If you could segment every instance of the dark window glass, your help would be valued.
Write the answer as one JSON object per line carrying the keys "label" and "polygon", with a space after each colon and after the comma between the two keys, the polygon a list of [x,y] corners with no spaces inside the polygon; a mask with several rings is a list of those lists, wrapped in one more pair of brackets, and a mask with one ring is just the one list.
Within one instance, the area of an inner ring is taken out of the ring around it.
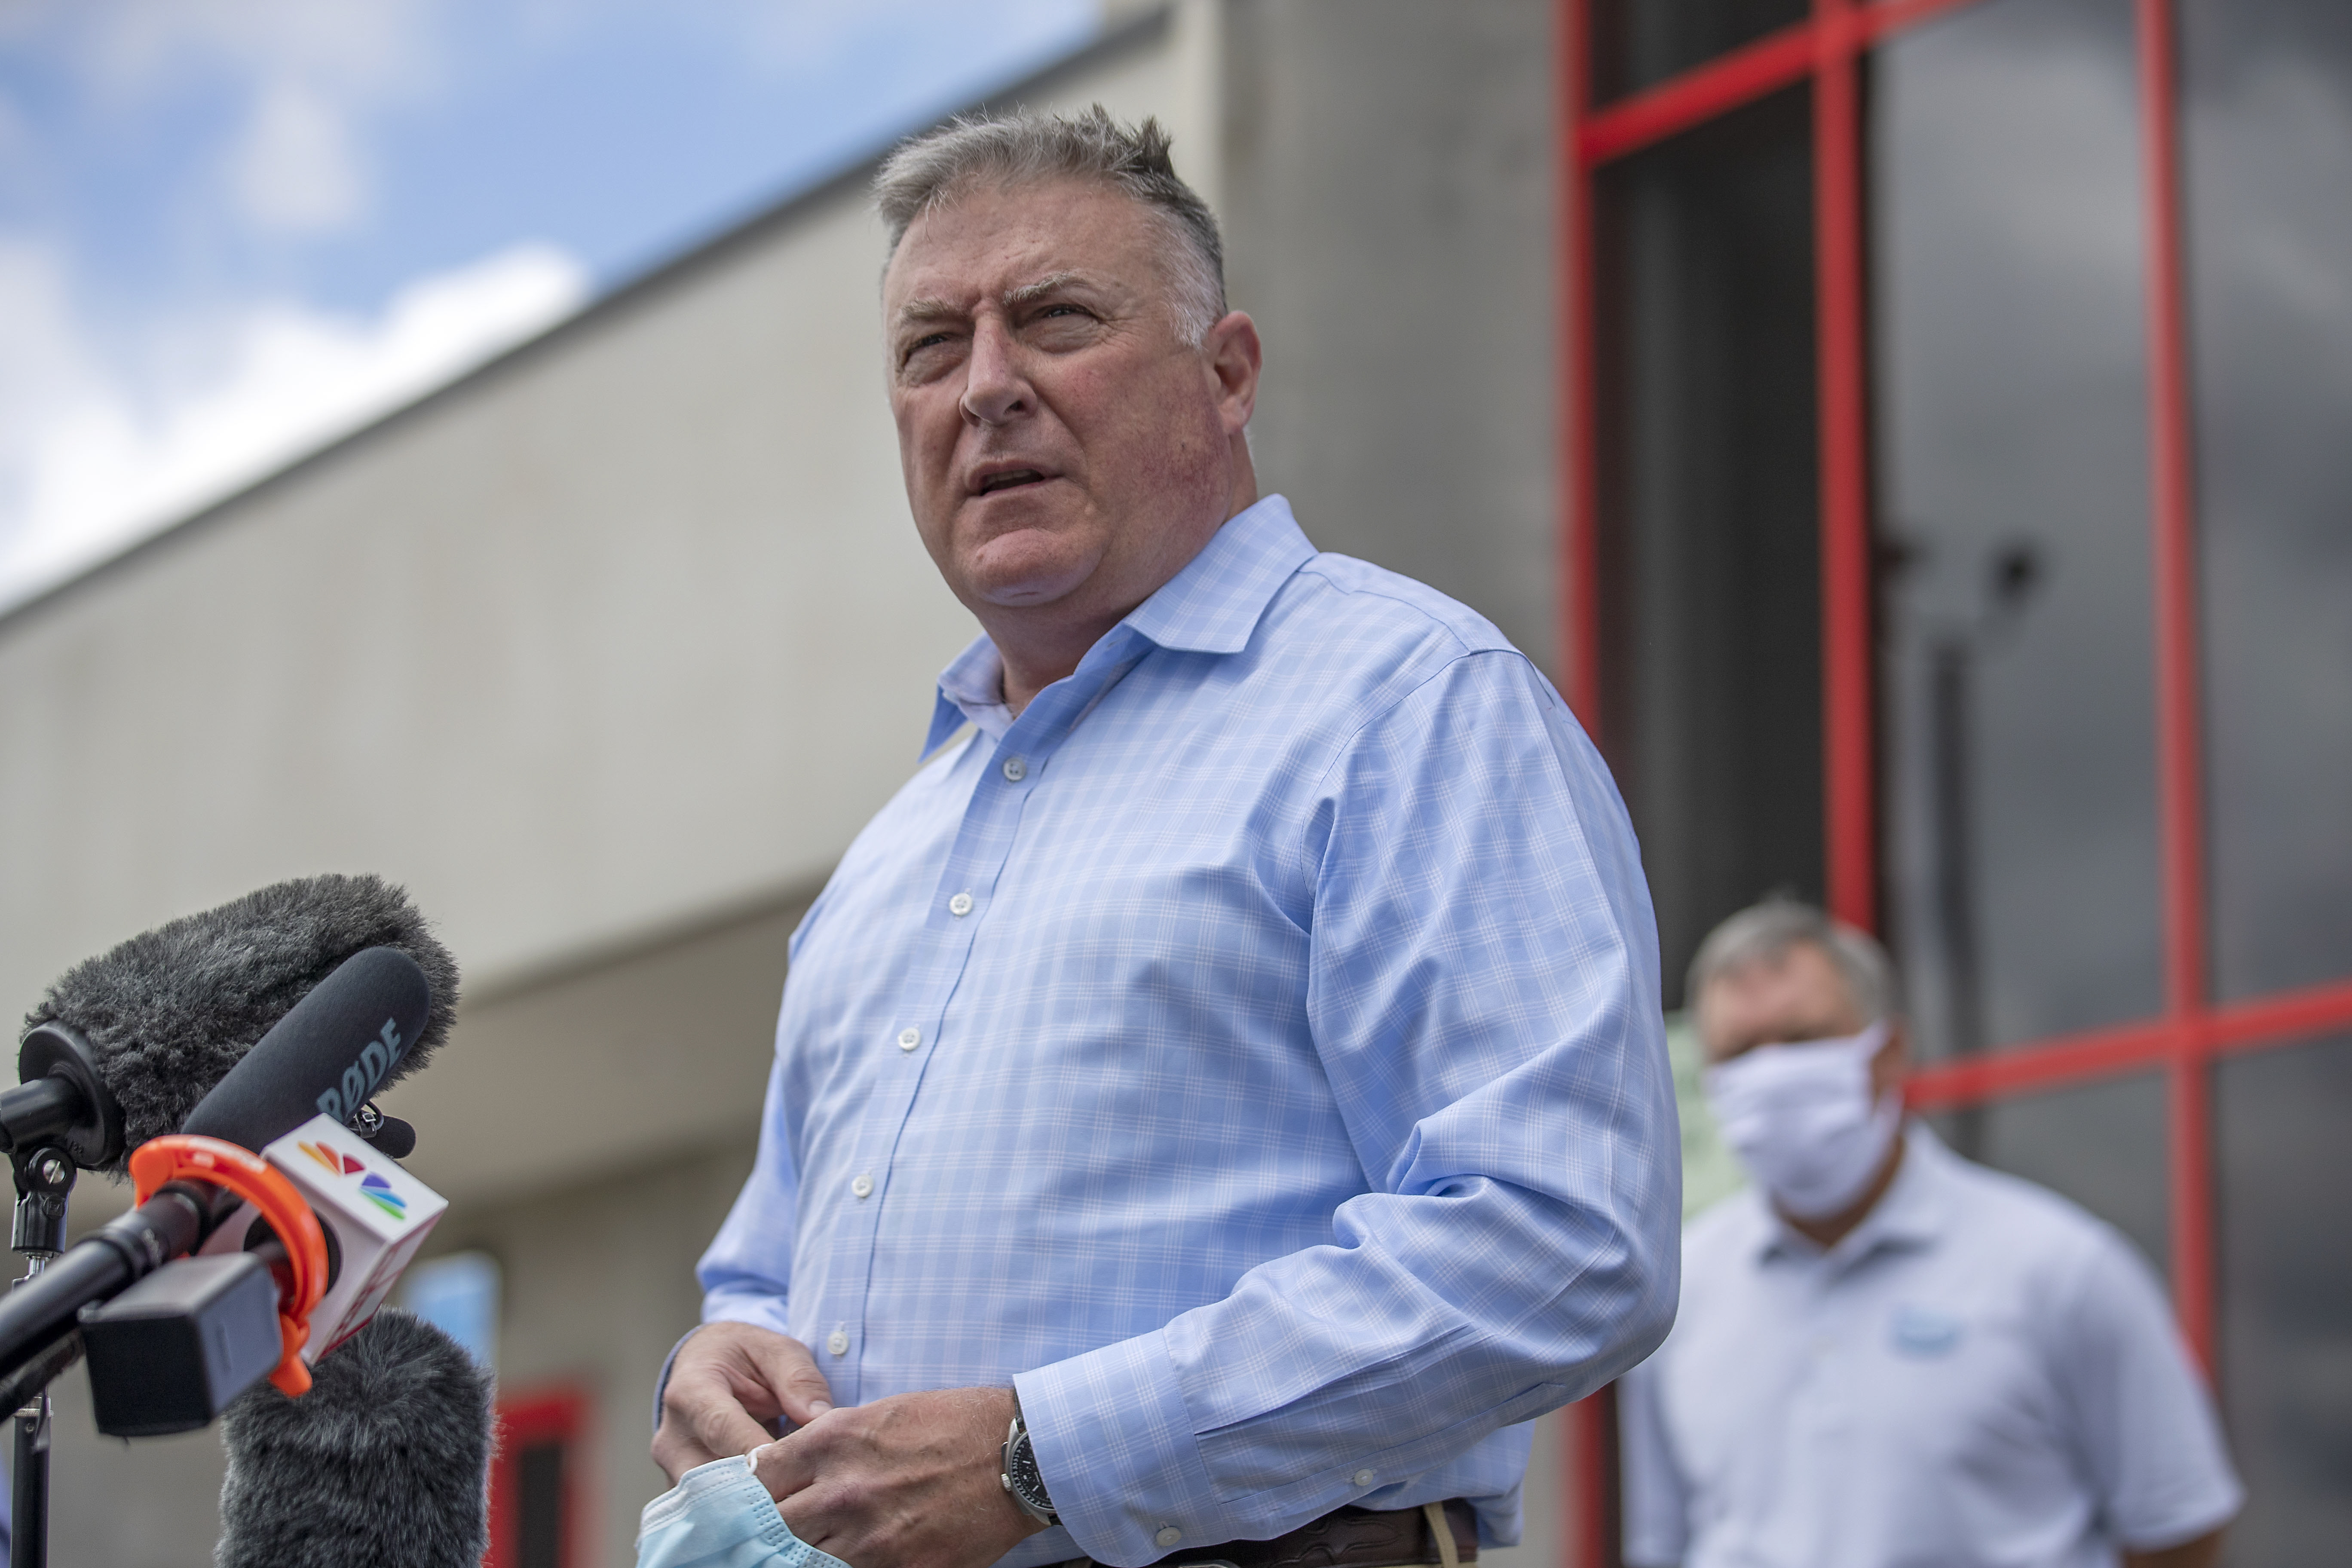
{"label": "dark window glass", "polygon": [[2214,964],[2217,988],[2229,996],[2352,976],[2352,6],[2340,0],[2190,0],[2182,8],[2184,136],[2208,672]]}
{"label": "dark window glass", "polygon": [[1596,104],[1645,88],[1779,28],[1807,18],[1811,0],[1594,0],[1591,8],[1591,93]]}
{"label": "dark window glass", "polygon": [[517,1458],[516,1548],[513,1560],[522,1568],[563,1568],[566,1560],[564,1551],[564,1446],[561,1441],[533,1444],[522,1448]]}
{"label": "dark window glass", "polygon": [[1938,1114],[1931,1119],[1938,1132],[1960,1153],[2050,1188],[2079,1203],[2125,1233],[2159,1273],[2169,1271],[2166,1136],[2168,1124],[2166,1083],[2161,1076],[2148,1075],[2079,1087]]}
{"label": "dark window glass", "polygon": [[1607,168],[1598,184],[1601,613],[1604,743],[1637,826],[1657,912],[1669,1008],[1680,1005],[1683,969],[1709,926],[1776,888],[1818,898],[1822,866],[1811,222],[1808,97],[1797,89]]}
{"label": "dark window glass", "polygon": [[1948,1055],[2154,1013],[2161,1001],[2142,265],[2131,0],[1990,0],[1902,36],[1874,55],[1870,94],[1885,774],[1884,860],[1889,927],[1912,986],[1923,1055]]}
{"label": "dark window glass", "polygon": [[2352,1535],[2352,1037],[2227,1059],[2216,1073],[2222,1390],[2232,1449],[2250,1493],[2246,1510],[2231,1530],[2229,1559],[2236,1568],[2288,1568],[2342,1560]]}

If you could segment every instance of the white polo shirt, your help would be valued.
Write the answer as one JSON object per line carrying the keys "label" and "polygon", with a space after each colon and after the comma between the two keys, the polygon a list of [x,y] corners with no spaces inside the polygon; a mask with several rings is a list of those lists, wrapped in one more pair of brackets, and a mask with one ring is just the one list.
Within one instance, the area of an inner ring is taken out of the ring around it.
{"label": "white polo shirt", "polygon": [[1752,1188],[1714,1206],[1685,1231],[1680,1317],[1663,1348],[1620,1384],[1626,1562],[1691,1568],[2110,1568],[2120,1547],[2159,1548],[2200,1536],[2230,1520],[2242,1500],[2208,1397],[2150,1270],[2116,1230],[2047,1190],[1963,1160],[1915,1123],[1896,1181],[1860,1226],[1826,1254],[1780,1221]]}

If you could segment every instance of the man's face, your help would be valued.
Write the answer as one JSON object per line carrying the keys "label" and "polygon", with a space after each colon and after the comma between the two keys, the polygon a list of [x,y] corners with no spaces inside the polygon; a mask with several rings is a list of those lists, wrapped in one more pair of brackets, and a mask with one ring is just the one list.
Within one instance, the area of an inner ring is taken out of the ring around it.
{"label": "man's face", "polygon": [[[1227,316],[1205,349],[1181,342],[1157,255],[1172,241],[1148,208],[1095,182],[1056,180],[1003,188],[984,184],[909,227],[885,275],[884,300],[887,372],[907,489],[920,536],[951,589],[977,614],[1040,608],[1083,617],[1123,615],[1181,568],[1232,511],[1233,442],[1249,416],[1255,378],[1255,337],[1244,316]],[[1245,332],[1248,375],[1238,378],[1219,348]]]}
{"label": "man's face", "polygon": [[[1716,975],[1697,1000],[1697,1024],[1709,1064],[1722,1063],[1759,1045],[1799,1043],[1858,1035],[1867,1025],[1841,972],[1822,947],[1810,942],[1799,942],[1776,957],[1756,961]],[[1900,1057],[1899,1029],[1891,1030],[1887,1056]]]}

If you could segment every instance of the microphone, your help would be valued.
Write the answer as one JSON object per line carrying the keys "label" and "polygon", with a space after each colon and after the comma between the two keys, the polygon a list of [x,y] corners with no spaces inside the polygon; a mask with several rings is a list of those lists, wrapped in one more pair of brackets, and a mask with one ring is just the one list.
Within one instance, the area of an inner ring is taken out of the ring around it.
{"label": "microphone", "polygon": [[372,1568],[478,1568],[488,1543],[488,1471],[492,1450],[492,1380],[447,1333],[402,1310],[387,1310],[313,1368],[313,1386],[301,1399],[290,1399],[268,1384],[257,1385],[228,1406],[221,1429],[228,1465],[219,1503],[223,1531],[214,1559],[215,1568],[318,1568],[320,1564],[367,1563]]}
{"label": "microphone", "polygon": [[[43,1075],[58,1076],[58,1053],[82,1043],[94,1077],[119,1104],[121,1138],[110,1151],[101,1136],[73,1151],[76,1162],[121,1176],[128,1151],[154,1137],[181,1130],[197,1107],[262,1038],[347,961],[371,948],[392,948],[413,962],[427,984],[428,1010],[394,1060],[368,1086],[370,1093],[420,1068],[448,1035],[458,996],[457,965],[400,888],[374,876],[324,875],[280,882],[210,910],[171,921],[77,965],[56,982],[26,1018],[28,1048],[35,1035],[46,1038]],[[414,1143],[404,1124],[373,1115],[362,1099],[336,1119],[376,1123]],[[315,1112],[315,1095],[300,1115],[281,1125],[252,1131],[257,1149]],[[6,1095],[0,1095],[0,1132],[7,1130]],[[396,1157],[408,1148],[378,1145]]]}
{"label": "microphone", "polygon": [[[189,1113],[192,1130],[257,1151],[333,1109],[348,1110],[351,1090],[369,1092],[412,1063],[431,1031],[431,999],[422,970],[402,952],[377,947],[354,955],[289,1008]],[[236,1197],[201,1180],[174,1180],[60,1256],[54,1264],[0,1300],[0,1373],[9,1372],[70,1330],[80,1307],[110,1298],[169,1261],[196,1248],[236,1206]],[[120,1067],[130,1054],[119,1050],[100,1061]]]}

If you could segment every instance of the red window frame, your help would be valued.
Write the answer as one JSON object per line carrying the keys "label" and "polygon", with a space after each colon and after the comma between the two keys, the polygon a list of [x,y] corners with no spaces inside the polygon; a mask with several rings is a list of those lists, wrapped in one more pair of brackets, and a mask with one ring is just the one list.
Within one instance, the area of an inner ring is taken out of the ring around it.
{"label": "red window frame", "polygon": [[[1597,742],[1601,735],[1593,187],[1601,167],[1802,80],[1812,83],[1827,903],[1837,916],[1866,930],[1877,929],[1878,847],[1865,297],[1859,58],[1880,40],[1982,0],[1813,0],[1810,16],[1603,107],[1591,102],[1585,48],[1591,33],[1591,0],[1559,0],[1556,15],[1560,272],[1560,449],[1564,457],[1559,640],[1570,701]],[[2280,1047],[2352,1025],[2352,980],[2214,1006],[2209,986],[2199,568],[2180,198],[2175,16],[2170,0],[2135,0],[2145,253],[2158,819],[2165,986],[2160,1016],[1916,1069],[1908,1096],[1917,1109],[1958,1108],[2157,1069],[2167,1082],[2167,1172],[2174,1304],[2186,1338],[2210,1372],[2215,1367],[2211,1067],[2222,1056]],[[1568,1563],[1592,1566],[1618,1561],[1610,1415],[1605,1394],[1578,1406],[1570,1488],[1579,1505]]]}
{"label": "red window frame", "polygon": [[560,1568],[583,1568],[592,1556],[588,1544],[594,1521],[588,1514],[596,1492],[585,1469],[589,1455],[592,1403],[588,1394],[578,1387],[562,1385],[500,1397],[497,1408],[497,1451],[492,1463],[489,1504],[489,1542],[481,1568],[517,1568],[511,1546],[519,1525],[520,1458],[524,1448],[555,1441],[562,1445],[565,1454],[560,1507],[563,1531],[559,1559]]}

